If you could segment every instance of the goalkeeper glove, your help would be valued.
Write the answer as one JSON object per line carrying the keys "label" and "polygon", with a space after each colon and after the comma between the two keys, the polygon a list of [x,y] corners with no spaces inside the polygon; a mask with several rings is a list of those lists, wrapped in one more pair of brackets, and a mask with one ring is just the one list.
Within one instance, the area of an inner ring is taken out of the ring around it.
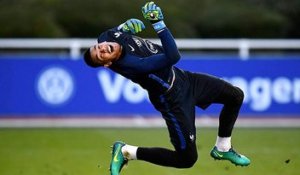
{"label": "goalkeeper glove", "polygon": [[144,28],[145,30],[145,24],[144,26],[143,22],[138,19],[137,19],[131,18],[133,19],[128,19],[127,21],[120,25],[119,25],[118,29],[124,32],[134,34],[141,32]]}
{"label": "goalkeeper glove", "polygon": [[159,6],[158,6],[153,2],[152,1],[147,3],[142,7],[142,13],[145,19],[151,22],[153,27],[156,32],[159,32],[165,28],[166,26],[163,21],[164,18],[161,10]]}

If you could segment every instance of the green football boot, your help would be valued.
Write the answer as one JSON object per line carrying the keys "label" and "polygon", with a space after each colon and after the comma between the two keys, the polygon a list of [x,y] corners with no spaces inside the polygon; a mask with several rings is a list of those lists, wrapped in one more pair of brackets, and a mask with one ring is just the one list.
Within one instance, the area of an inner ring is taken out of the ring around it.
{"label": "green football boot", "polygon": [[210,154],[214,159],[221,160],[228,160],[232,163],[236,165],[244,166],[248,166],[250,163],[250,159],[249,159],[245,156],[238,153],[231,148],[229,151],[225,152],[218,151],[216,146],[211,150]]}
{"label": "green football boot", "polygon": [[112,157],[110,165],[110,169],[111,175],[119,175],[120,172],[124,165],[127,164],[128,160],[125,158],[124,157],[121,150],[125,143],[121,142],[122,141],[119,141],[115,142],[112,148]]}

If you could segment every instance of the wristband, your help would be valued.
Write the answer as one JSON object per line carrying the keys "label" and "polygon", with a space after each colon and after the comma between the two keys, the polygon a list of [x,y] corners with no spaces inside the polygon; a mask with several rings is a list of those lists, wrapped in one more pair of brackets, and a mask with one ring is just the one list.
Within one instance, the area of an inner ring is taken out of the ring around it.
{"label": "wristband", "polygon": [[166,28],[166,26],[164,22],[165,21],[159,21],[157,22],[152,24],[153,27],[156,32],[158,33],[165,28]]}

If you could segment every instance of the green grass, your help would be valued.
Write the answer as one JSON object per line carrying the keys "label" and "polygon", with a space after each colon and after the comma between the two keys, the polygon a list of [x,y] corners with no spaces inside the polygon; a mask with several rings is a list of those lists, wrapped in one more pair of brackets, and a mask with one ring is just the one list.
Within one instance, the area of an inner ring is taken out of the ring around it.
{"label": "green grass", "polygon": [[[0,175],[102,175],[109,174],[108,168],[111,156],[109,146],[116,140],[122,140],[131,144],[143,146],[159,146],[172,148],[168,136],[166,129],[118,129],[0,129]],[[209,156],[209,152],[214,144],[216,135],[216,129],[200,128],[197,133],[197,141],[199,158],[195,166],[189,169],[179,169],[162,167],[141,161],[131,161],[128,166],[122,171],[122,175],[194,175],[198,174],[209,175],[240,175],[244,174],[253,175],[298,175],[300,164],[300,128],[289,129],[277,128],[269,129],[247,128],[249,129],[235,128],[233,136],[233,146],[240,152],[251,158],[252,164],[248,167],[237,167],[225,161],[215,161]]]}

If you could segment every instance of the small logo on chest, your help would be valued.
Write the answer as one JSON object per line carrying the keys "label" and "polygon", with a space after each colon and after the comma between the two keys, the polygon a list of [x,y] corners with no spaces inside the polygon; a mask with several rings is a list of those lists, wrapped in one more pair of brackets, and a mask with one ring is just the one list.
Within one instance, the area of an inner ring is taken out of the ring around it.
{"label": "small logo on chest", "polygon": [[134,47],[129,44],[128,45],[130,48],[133,53],[135,51]]}

